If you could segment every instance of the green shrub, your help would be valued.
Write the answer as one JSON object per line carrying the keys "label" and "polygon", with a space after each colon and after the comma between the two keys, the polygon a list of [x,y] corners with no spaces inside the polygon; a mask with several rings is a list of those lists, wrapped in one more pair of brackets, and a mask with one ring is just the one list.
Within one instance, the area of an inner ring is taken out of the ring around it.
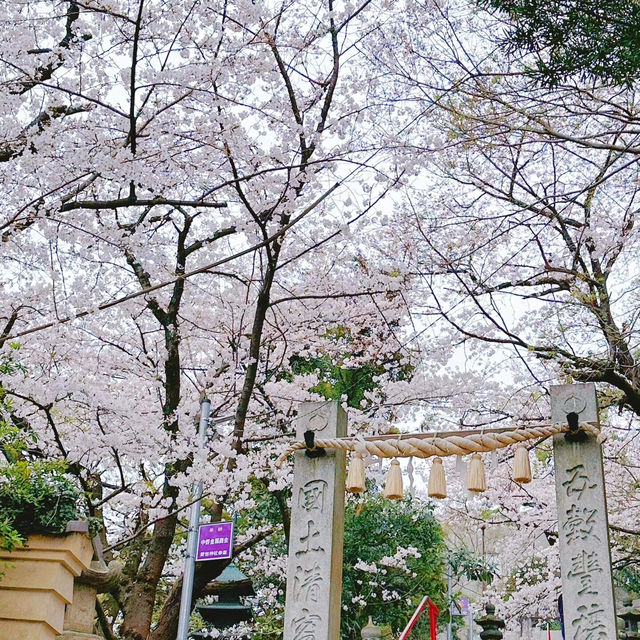
{"label": "green shrub", "polygon": [[12,526],[8,520],[0,520],[0,549],[7,549],[10,551],[17,547],[21,546],[22,542],[22,539],[17,531]]}
{"label": "green shrub", "polygon": [[[26,426],[19,425],[12,419],[13,407],[10,396],[0,381],[0,548],[9,549],[19,546],[26,536],[35,532],[53,534],[64,532],[69,521],[78,519],[80,491],[71,479],[65,475],[66,465],[64,461],[32,460],[29,451],[37,441],[35,433]],[[24,367],[14,359],[19,348],[19,344],[11,344],[11,353],[0,356],[0,375],[11,377],[25,373]]]}
{"label": "green shrub", "polygon": [[[442,529],[434,517],[429,503],[407,497],[400,501],[387,500],[379,495],[370,494],[364,499],[348,499],[345,517],[343,587],[341,626],[341,638],[356,640],[370,615],[381,626],[389,625],[396,637],[403,628],[424,596],[428,595],[442,611],[441,621],[446,619],[445,548]],[[407,555],[404,570],[385,563],[384,559],[396,556],[401,548],[412,548],[416,553]],[[412,634],[416,637],[429,637],[428,615],[424,614]],[[374,564],[378,571],[368,572],[357,567]]]}
{"label": "green shrub", "polygon": [[10,531],[11,527],[23,538],[32,533],[63,533],[68,522],[78,518],[80,492],[71,479],[66,476],[64,462],[17,461],[0,469],[0,523],[4,523],[9,535],[4,535],[0,527],[0,545],[8,547],[14,546],[16,541]]}

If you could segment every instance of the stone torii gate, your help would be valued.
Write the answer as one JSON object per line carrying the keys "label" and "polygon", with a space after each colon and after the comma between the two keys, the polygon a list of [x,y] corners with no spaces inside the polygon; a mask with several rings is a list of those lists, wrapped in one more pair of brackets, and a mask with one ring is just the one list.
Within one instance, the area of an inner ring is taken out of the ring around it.
{"label": "stone torii gate", "polygon": [[607,508],[601,444],[594,435],[577,430],[577,425],[584,422],[599,423],[595,385],[591,384],[551,386],[552,422],[569,421],[573,432],[555,435],[553,440],[562,586],[564,626],[566,640],[613,640],[617,637],[614,592],[612,578]]}
{"label": "stone torii gate", "polygon": [[[295,454],[285,612],[284,640],[339,640],[342,585],[345,485],[345,451],[335,450],[322,455],[301,451]],[[319,438],[340,438],[346,436],[346,414],[337,403],[302,403],[299,407],[295,433],[301,441],[310,431]]]}
{"label": "stone torii gate", "polygon": [[425,433],[386,437],[346,438],[346,415],[336,402],[302,403],[299,408],[296,429],[297,441],[279,459],[293,453],[295,457],[285,612],[284,640],[339,640],[342,581],[342,561],[344,526],[345,451],[359,451],[382,457],[425,457],[489,451],[529,440],[553,436],[565,634],[566,640],[613,640],[617,637],[608,530],[606,500],[595,386],[590,384],[551,386],[552,424],[522,429],[488,429],[478,432]]}

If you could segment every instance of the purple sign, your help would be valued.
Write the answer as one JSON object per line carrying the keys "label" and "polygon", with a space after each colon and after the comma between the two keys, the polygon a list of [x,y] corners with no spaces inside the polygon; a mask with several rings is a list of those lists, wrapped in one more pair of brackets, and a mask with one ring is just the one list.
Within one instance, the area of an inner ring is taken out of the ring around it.
{"label": "purple sign", "polygon": [[205,561],[212,560],[231,559],[233,554],[233,522],[218,522],[210,524],[200,525],[198,533],[198,545],[196,557],[196,561]]}
{"label": "purple sign", "polygon": [[465,616],[469,614],[469,598],[459,598],[461,599],[454,600],[451,605],[451,615],[461,615]]}

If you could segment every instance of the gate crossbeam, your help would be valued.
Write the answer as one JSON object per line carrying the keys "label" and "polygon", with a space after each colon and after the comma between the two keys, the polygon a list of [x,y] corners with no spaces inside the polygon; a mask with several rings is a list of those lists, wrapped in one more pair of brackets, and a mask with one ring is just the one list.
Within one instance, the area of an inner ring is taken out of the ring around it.
{"label": "gate crossbeam", "polygon": [[[492,451],[531,440],[541,440],[559,434],[569,432],[571,427],[566,423],[546,423],[534,427],[514,428],[498,428],[478,430],[427,432],[408,434],[395,434],[375,436],[364,436],[327,439],[318,439],[314,441],[314,448],[348,451],[384,458],[411,457],[426,458],[437,456],[465,455]],[[277,460],[277,467],[281,466],[290,454],[308,448],[308,444],[303,441],[294,441]],[[600,439],[600,430],[597,422],[581,422],[578,428]]]}

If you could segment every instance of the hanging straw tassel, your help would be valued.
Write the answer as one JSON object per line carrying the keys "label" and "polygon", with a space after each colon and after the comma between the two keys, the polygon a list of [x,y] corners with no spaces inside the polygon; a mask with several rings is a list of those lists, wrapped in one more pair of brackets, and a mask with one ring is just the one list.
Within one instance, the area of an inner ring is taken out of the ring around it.
{"label": "hanging straw tassel", "polygon": [[352,455],[346,482],[346,491],[353,493],[362,493],[365,489],[365,483],[366,479],[365,475],[364,462],[361,453],[357,452]]}
{"label": "hanging straw tassel", "polygon": [[446,482],[445,472],[443,466],[441,457],[435,457],[431,469],[428,486],[428,495],[431,497],[442,499],[447,497]]}
{"label": "hanging straw tassel", "polygon": [[528,449],[522,444],[517,446],[514,458],[514,468],[513,475],[514,481],[523,484],[531,482],[532,476]]}
{"label": "hanging straw tassel", "polygon": [[468,470],[468,475],[467,486],[468,490],[477,493],[484,492],[486,489],[486,481],[483,461],[481,455],[475,452],[471,457]]}
{"label": "hanging straw tassel", "polygon": [[386,498],[393,500],[401,500],[403,497],[402,474],[398,460],[392,460],[390,469],[387,478],[383,495]]}

